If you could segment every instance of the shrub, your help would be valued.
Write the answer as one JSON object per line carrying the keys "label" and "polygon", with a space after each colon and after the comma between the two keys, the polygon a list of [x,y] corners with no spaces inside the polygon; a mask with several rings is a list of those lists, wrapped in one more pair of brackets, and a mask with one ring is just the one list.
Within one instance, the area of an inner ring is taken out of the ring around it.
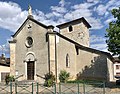
{"label": "shrub", "polygon": [[15,81],[15,80],[14,76],[7,75],[6,74],[5,79],[6,84],[10,84],[8,83],[11,82]]}
{"label": "shrub", "polygon": [[59,78],[60,82],[65,83],[67,82],[70,75],[71,74],[65,71],[66,70],[61,70],[59,74]]}
{"label": "shrub", "polygon": [[55,77],[53,73],[54,72],[49,72],[51,73],[46,73],[45,75],[45,79],[44,86],[50,87],[54,85],[55,81]]}

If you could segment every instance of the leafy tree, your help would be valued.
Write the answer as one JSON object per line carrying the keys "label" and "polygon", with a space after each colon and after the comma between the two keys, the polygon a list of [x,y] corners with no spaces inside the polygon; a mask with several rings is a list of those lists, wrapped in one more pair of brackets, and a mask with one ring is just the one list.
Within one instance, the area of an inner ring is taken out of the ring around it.
{"label": "leafy tree", "polygon": [[10,82],[14,82],[15,80],[14,76],[6,75],[5,78],[6,85],[10,84],[8,83]]}
{"label": "leafy tree", "polygon": [[65,83],[66,83],[70,75],[71,74],[65,71],[66,70],[61,70],[59,74],[59,78],[60,82]]}
{"label": "leafy tree", "polygon": [[45,79],[44,86],[49,87],[53,86],[55,82],[55,74],[54,76],[53,72],[49,72],[51,73],[47,73],[43,76],[45,76]]}
{"label": "leafy tree", "polygon": [[107,33],[106,35],[107,39],[106,42],[108,46],[108,51],[112,52],[114,57],[114,55],[118,55],[120,59],[120,7],[117,9],[113,9],[111,12],[115,19],[116,20],[109,23],[109,28],[106,29]]}

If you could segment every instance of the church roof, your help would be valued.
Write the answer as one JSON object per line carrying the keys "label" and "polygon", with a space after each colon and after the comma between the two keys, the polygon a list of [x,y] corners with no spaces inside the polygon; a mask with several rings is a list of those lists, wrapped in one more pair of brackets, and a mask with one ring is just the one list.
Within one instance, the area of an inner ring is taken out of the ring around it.
{"label": "church roof", "polygon": [[118,57],[114,57],[114,61],[118,63],[120,63],[120,59]]}
{"label": "church roof", "polygon": [[56,26],[56,27],[61,28],[66,25],[72,24],[76,22],[81,22],[81,21],[89,28],[91,28],[90,24],[86,21],[84,17],[81,17],[81,18],[70,21]]}
{"label": "church roof", "polygon": [[10,64],[6,64],[0,63],[0,66],[5,66],[10,67]]}
{"label": "church roof", "polygon": [[13,36],[12,34],[12,37],[14,37],[18,35],[18,34],[24,26],[28,20],[30,20],[43,27],[47,29],[52,28],[53,28],[55,27],[51,25],[47,26],[45,24],[41,23],[33,18],[34,17],[28,16],[27,18],[20,27]]}
{"label": "church roof", "polygon": [[0,57],[0,65],[4,66],[8,66],[9,68],[10,64],[10,58],[6,58],[3,53]]}

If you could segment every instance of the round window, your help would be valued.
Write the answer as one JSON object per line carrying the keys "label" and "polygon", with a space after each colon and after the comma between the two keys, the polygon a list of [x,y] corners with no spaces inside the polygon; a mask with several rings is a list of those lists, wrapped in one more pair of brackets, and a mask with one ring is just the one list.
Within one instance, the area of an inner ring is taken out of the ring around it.
{"label": "round window", "polygon": [[33,41],[32,37],[27,37],[26,41],[26,45],[27,47],[31,47],[33,45]]}

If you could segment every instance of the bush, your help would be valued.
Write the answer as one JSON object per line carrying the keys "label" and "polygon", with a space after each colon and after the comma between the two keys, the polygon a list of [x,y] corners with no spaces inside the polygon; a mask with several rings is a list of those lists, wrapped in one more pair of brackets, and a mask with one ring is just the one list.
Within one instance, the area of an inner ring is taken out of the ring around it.
{"label": "bush", "polygon": [[84,81],[82,80],[71,80],[67,81],[67,83],[84,83]]}
{"label": "bush", "polygon": [[70,75],[71,74],[65,71],[66,70],[61,70],[59,74],[59,78],[60,82],[65,83],[68,81]]}
{"label": "bush", "polygon": [[44,86],[50,87],[54,85],[55,81],[55,77],[51,71],[50,73],[46,73],[45,75],[45,79]]}
{"label": "bush", "polygon": [[66,82],[68,83],[103,83],[105,81],[97,80],[81,80],[75,79],[77,80],[70,80]]}
{"label": "bush", "polygon": [[120,80],[116,80],[116,85],[120,85]]}
{"label": "bush", "polygon": [[11,82],[15,81],[15,80],[14,76],[7,75],[6,74],[5,79],[6,84],[10,84],[8,83]]}

